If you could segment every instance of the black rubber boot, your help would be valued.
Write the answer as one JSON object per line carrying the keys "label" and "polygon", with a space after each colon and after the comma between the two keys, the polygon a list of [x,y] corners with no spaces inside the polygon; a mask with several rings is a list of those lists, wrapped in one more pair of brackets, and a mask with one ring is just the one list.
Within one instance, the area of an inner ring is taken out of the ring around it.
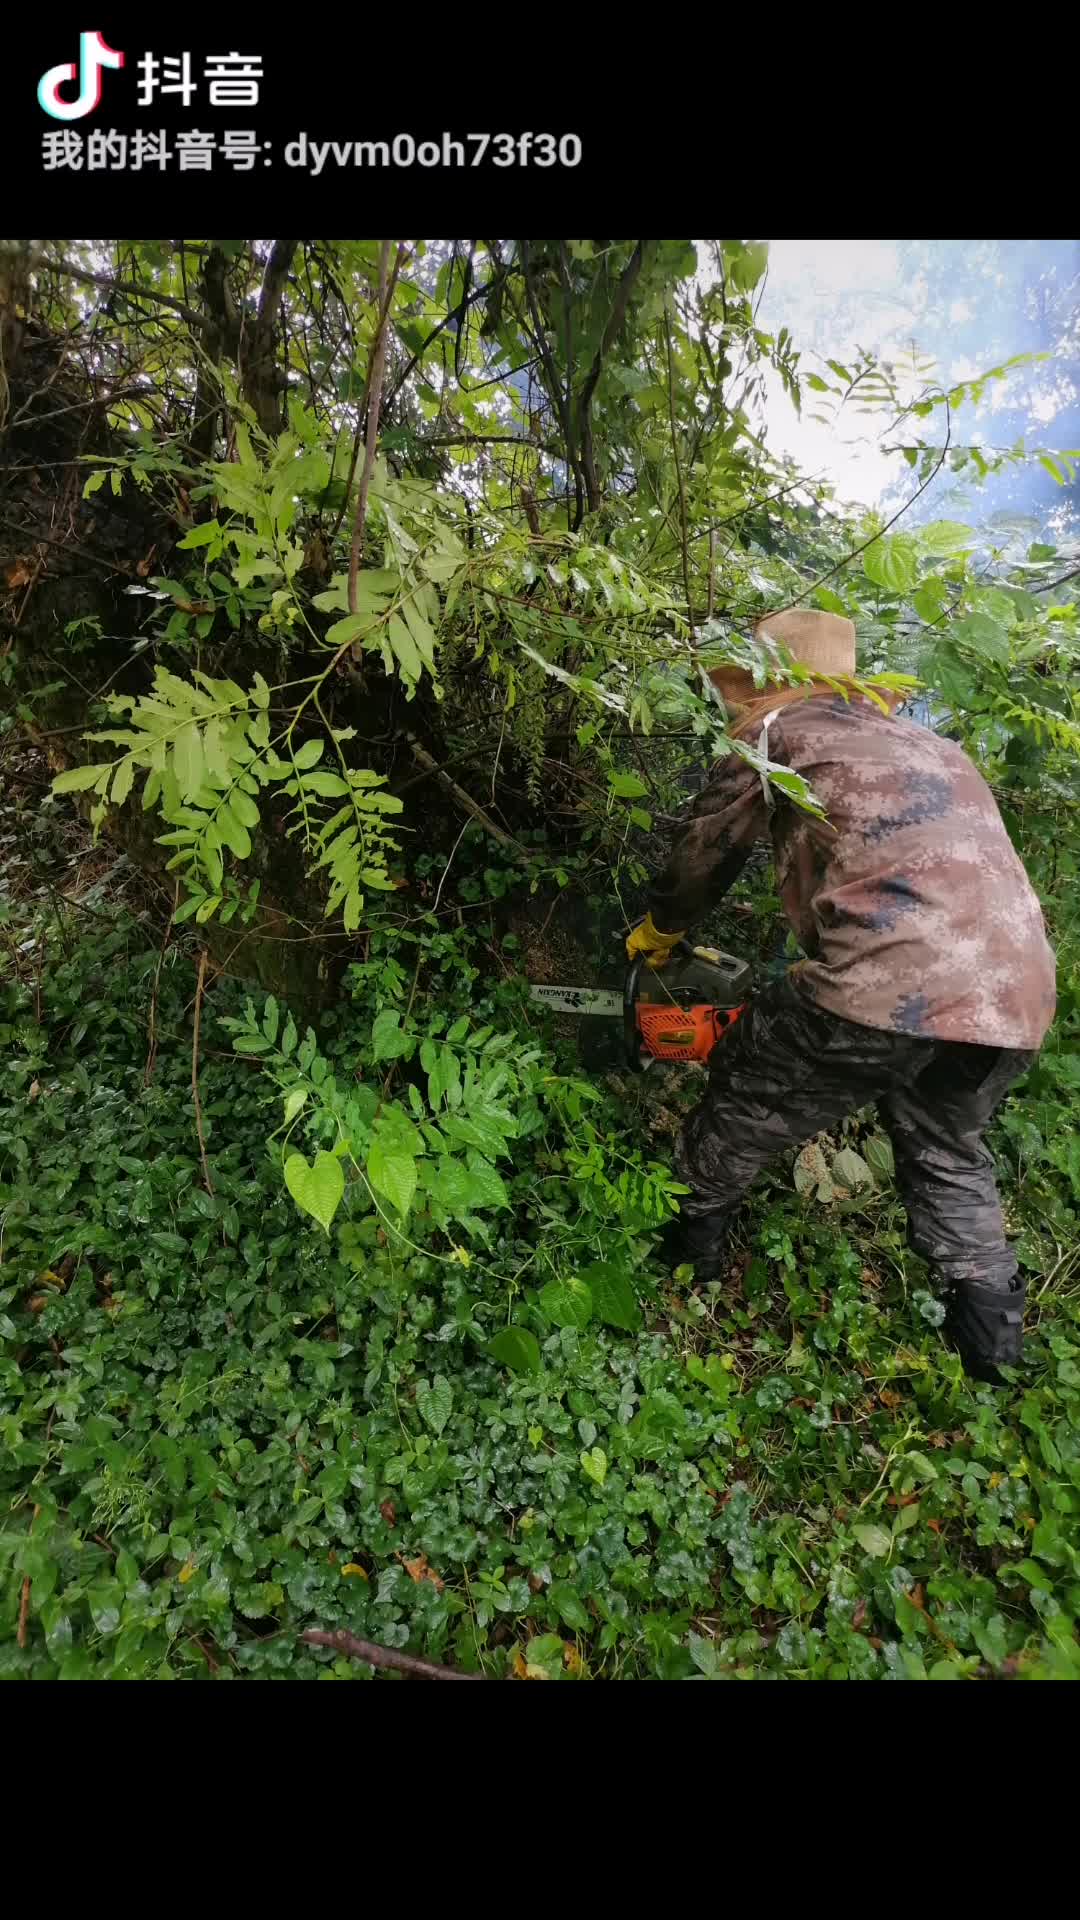
{"label": "black rubber boot", "polygon": [[1018,1277],[1007,1291],[972,1282],[963,1282],[956,1286],[947,1303],[945,1330],[960,1352],[966,1372],[972,1377],[997,1385],[1005,1384],[998,1372],[999,1366],[1018,1367],[1022,1364],[1023,1322],[1026,1286]]}
{"label": "black rubber boot", "polygon": [[660,1255],[664,1263],[674,1270],[684,1264],[693,1265],[695,1281],[710,1282],[726,1277],[728,1245],[727,1226],[729,1216],[725,1211],[703,1216],[673,1218],[660,1233]]}

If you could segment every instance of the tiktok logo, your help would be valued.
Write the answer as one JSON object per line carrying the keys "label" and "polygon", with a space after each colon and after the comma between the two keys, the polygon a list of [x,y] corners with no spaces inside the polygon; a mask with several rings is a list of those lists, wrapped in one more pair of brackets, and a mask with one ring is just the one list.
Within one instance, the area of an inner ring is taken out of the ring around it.
{"label": "tiktok logo", "polygon": [[[100,32],[80,32],[80,53],[78,69],[74,63],[62,63],[48,70],[39,81],[37,93],[38,102],[46,113],[57,120],[70,121],[86,116],[98,106],[101,97],[102,83],[101,77],[103,68],[118,69],[124,67],[125,53],[114,50],[105,43]],[[79,93],[73,102],[60,97],[60,86],[78,79]]]}

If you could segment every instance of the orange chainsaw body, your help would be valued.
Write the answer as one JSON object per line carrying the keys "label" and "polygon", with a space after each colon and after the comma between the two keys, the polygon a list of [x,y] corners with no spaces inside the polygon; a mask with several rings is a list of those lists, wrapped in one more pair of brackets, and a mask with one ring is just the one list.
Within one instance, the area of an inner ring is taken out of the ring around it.
{"label": "orange chainsaw body", "polygon": [[663,968],[649,968],[638,956],[626,976],[624,995],[624,1021],[628,1064],[641,1071],[657,1060],[664,1063],[707,1062],[715,1047],[746,1010],[751,970],[747,962],[715,949],[692,947],[683,941]]}

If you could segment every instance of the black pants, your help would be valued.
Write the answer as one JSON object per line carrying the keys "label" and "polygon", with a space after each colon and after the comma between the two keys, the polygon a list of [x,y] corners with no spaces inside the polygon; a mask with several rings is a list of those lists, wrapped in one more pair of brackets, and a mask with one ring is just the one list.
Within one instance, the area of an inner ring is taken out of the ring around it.
{"label": "black pants", "polygon": [[786,979],[767,989],[713,1052],[706,1098],[685,1123],[675,1158],[681,1176],[693,1190],[681,1207],[689,1236],[705,1245],[760,1170],[782,1150],[798,1146],[874,1101],[893,1143],[898,1186],[908,1212],[912,1244],[950,1286],[969,1281],[1006,1289],[1018,1271],[1006,1239],[992,1161],[982,1137],[1003,1096],[1034,1060],[1033,1053],[924,1039],[857,1025],[817,1009]]}

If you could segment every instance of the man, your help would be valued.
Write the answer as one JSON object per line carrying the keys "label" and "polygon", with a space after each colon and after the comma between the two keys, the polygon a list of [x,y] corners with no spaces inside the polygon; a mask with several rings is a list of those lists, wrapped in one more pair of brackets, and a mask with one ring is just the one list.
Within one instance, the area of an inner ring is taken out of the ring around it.
{"label": "man", "polygon": [[[712,676],[730,712],[733,732],[804,778],[827,817],[817,820],[785,798],[736,753],[724,757],[691,807],[665,868],[650,890],[648,916],[628,937],[626,949],[662,966],[682,934],[718,903],[740,872],[755,839],[771,834],[780,899],[807,958],[760,995],[711,1056],[707,1094],[683,1128],[675,1161],[691,1192],[667,1238],[671,1263],[692,1262],[698,1279],[721,1275],[727,1223],[753,1177],[783,1148],[793,1148],[875,1100],[891,1138],[914,1245],[936,1271],[947,1296],[947,1326],[970,1372],[986,1379],[1021,1360],[1024,1289],[1005,1232],[984,1132],[1008,1089],[1029,1068],[1054,1017],[1055,967],[1039,905],[985,782],[960,748],[853,693],[849,700],[821,682],[756,692],[751,674],[725,668]],[[842,679],[856,672],[853,623],[822,613],[783,612],[761,622],[756,632],[817,673]]]}

